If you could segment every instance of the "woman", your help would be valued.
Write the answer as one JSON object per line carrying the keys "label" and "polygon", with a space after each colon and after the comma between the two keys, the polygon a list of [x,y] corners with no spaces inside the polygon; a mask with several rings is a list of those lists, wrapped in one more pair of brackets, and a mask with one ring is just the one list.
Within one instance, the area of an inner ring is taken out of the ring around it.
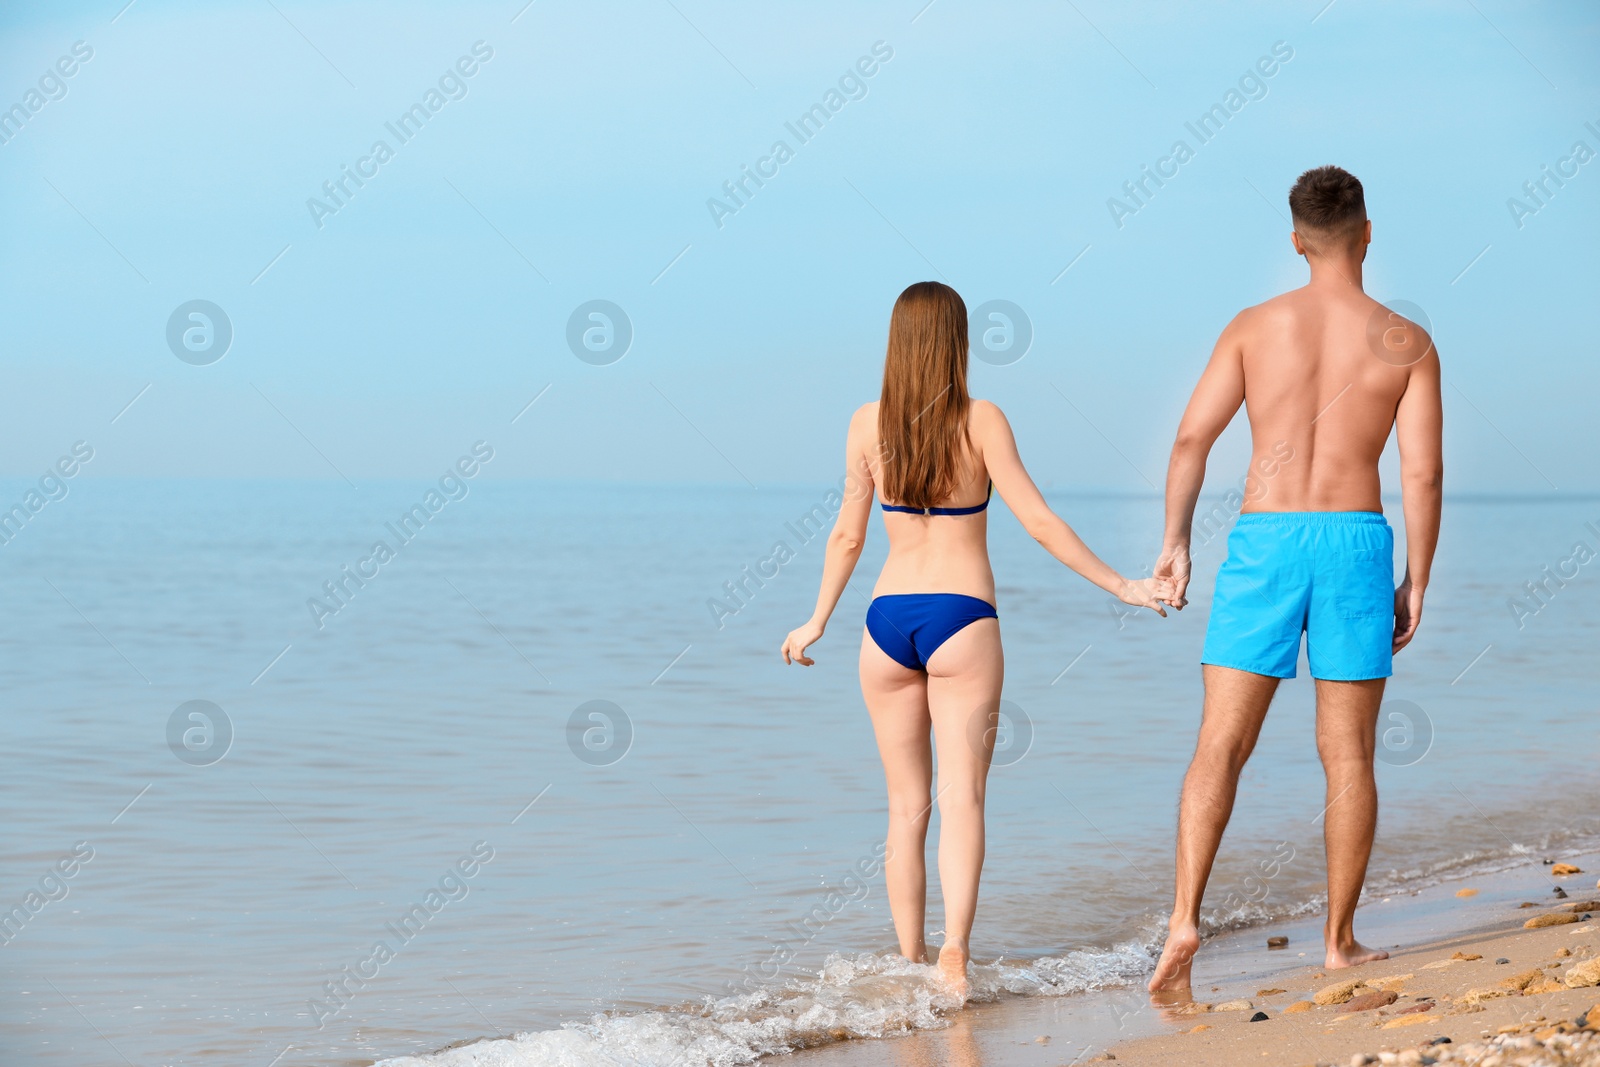
{"label": "woman", "polygon": [[933,781],[930,728],[938,751],[939,873],[944,904],[945,938],[937,966],[954,993],[965,1000],[969,941],[984,853],[984,800],[1003,678],[1003,655],[987,548],[985,508],[994,489],[1039,543],[1058,560],[1124,602],[1165,614],[1161,601],[1172,596],[1170,582],[1130,581],[1102,562],[1048,506],[1023,467],[1009,425],[995,404],[969,399],[967,310],[960,296],[947,285],[922,281],[901,293],[891,317],[881,399],[857,410],[848,430],[846,463],[853,484],[828,540],[819,596],[813,618],[788,635],[781,650],[786,663],[814,664],[805,651],[820,638],[862,551],[874,493],[881,497],[890,551],[868,608],[859,661],[860,681],[885,769],[889,806],[885,879],[900,950],[908,960],[924,964],[925,840]]}

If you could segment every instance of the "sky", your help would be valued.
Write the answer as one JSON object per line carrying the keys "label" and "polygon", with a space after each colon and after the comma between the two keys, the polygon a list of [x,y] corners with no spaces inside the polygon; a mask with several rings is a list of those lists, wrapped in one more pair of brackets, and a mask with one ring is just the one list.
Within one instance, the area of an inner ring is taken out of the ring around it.
{"label": "sky", "polygon": [[[1304,282],[1305,266],[1289,247],[1286,190],[1304,168],[1337,162],[1363,179],[1374,230],[1365,286],[1378,299],[1422,309],[1444,359],[1448,488],[1476,492],[1600,491],[1589,425],[1597,386],[1600,256],[1600,13],[1592,5],[1478,0],[1174,4],[897,2],[751,6],[702,0],[455,3],[113,1],[9,4],[0,15],[0,108],[21,105],[0,128],[0,308],[7,415],[0,433],[0,476],[33,478],[85,441],[95,454],[81,476],[329,479],[432,478],[480,439],[497,449],[490,477],[629,483],[819,484],[837,480],[848,414],[877,393],[890,306],[902,287],[927,277],[949,281],[974,309],[996,300],[1020,310],[1028,350],[972,360],[971,389],[1007,410],[1032,473],[1048,488],[1148,493],[1160,484],[1177,417],[1219,331],[1237,310]],[[1236,481],[1244,462],[1242,417],[1221,444],[1211,484]],[[1169,173],[1134,201],[1123,190],[1145,167]],[[1190,128],[1218,103],[1227,119],[1203,140]]]}

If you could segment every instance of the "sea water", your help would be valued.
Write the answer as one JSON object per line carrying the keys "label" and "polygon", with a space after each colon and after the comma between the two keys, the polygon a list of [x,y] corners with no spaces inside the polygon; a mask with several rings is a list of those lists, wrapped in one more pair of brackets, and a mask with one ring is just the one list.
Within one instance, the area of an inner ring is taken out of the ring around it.
{"label": "sea water", "polygon": [[[854,673],[862,620],[885,544],[879,524],[809,669],[781,664],[779,643],[810,614],[821,566],[828,488],[584,486],[472,480],[462,495],[425,482],[106,481],[80,480],[0,545],[6,772],[0,780],[0,1021],[7,1060],[40,1064],[365,1064],[483,1037],[533,1033],[502,1062],[734,1063],[797,1045],[940,1024],[942,1007],[923,970],[898,961],[881,879],[884,782]],[[1148,970],[1169,901],[1175,799],[1199,722],[1201,649],[1212,578],[1225,553],[1226,504],[1196,541],[1192,605],[1166,619],[1125,608],[1049,559],[997,501],[988,519],[1008,672],[988,809],[988,855],[973,942],[980,996],[1059,995],[1134,983]],[[1600,498],[1552,496],[1450,499],[1419,638],[1399,656],[1379,728],[1382,817],[1369,885],[1376,892],[1593,843],[1600,809],[1596,729]],[[1210,930],[1316,912],[1324,876],[1312,682],[1302,673],[1282,686],[1246,775],[1206,902]],[[1114,567],[1139,574],[1159,551],[1161,502],[1153,496],[1052,496],[1051,502]],[[936,884],[930,891],[930,944],[942,928]]]}

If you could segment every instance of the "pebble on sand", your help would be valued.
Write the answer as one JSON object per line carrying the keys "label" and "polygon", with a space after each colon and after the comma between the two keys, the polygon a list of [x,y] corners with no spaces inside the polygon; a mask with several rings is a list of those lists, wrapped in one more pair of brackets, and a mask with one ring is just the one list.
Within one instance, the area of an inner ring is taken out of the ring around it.
{"label": "pebble on sand", "polygon": [[1256,996],[1261,997],[1265,997],[1283,994],[1287,990],[1279,988],[1269,988],[1267,989],[1261,989],[1257,991]]}
{"label": "pebble on sand", "polygon": [[1202,1024],[1197,1025],[1186,1032],[1193,1034],[1206,1031],[1212,1028],[1209,1024]]}
{"label": "pebble on sand", "polygon": [[1533,969],[1501,980],[1501,985],[1516,991],[1524,991],[1530,986],[1540,981],[1545,977],[1542,971],[1538,969]]}
{"label": "pebble on sand", "polygon": [[1316,1004],[1321,1005],[1343,1004],[1359,993],[1371,991],[1366,987],[1365,979],[1349,979],[1324,988],[1314,994],[1313,998]]}
{"label": "pebble on sand", "polygon": [[1270,949],[1280,949],[1288,946],[1289,940],[1287,936],[1277,935],[1267,937],[1267,947]]}
{"label": "pebble on sand", "polygon": [[1562,863],[1552,865],[1550,873],[1556,876],[1567,876],[1583,873],[1579,867],[1570,864]]}
{"label": "pebble on sand", "polygon": [[1218,1012],[1247,1011],[1253,1009],[1253,1004],[1247,999],[1240,998],[1223,1002],[1216,1004],[1214,1010]]}
{"label": "pebble on sand", "polygon": [[1422,965],[1421,970],[1438,970],[1448,968],[1462,962],[1469,962],[1481,960],[1482,956],[1478,954],[1468,954],[1457,952],[1449,958],[1431,961]]}
{"label": "pebble on sand", "polygon": [[1284,1014],[1296,1013],[1300,1013],[1312,1010],[1315,1006],[1312,1001],[1301,1000],[1291,1004],[1284,1009]]}
{"label": "pebble on sand", "polygon": [[1387,1006],[1395,1002],[1398,998],[1398,994],[1392,991],[1385,990],[1366,993],[1353,997],[1343,1004],[1346,1012],[1364,1012]]}
{"label": "pebble on sand", "polygon": [[1383,1023],[1381,1028],[1390,1029],[1397,1028],[1430,1022],[1431,1020],[1426,1015],[1402,1015]]}
{"label": "pebble on sand", "polygon": [[1567,988],[1582,988],[1596,986],[1600,986],[1600,955],[1577,964],[1565,972],[1562,980]]}
{"label": "pebble on sand", "polygon": [[1250,1017],[1249,1021],[1252,1022],[1267,1021],[1270,1017],[1264,1012],[1258,1011]]}
{"label": "pebble on sand", "polygon": [[1409,1015],[1422,1013],[1430,1011],[1436,1006],[1435,1002],[1430,1000],[1416,1003],[1399,1010],[1395,1015]]}
{"label": "pebble on sand", "polygon": [[1455,895],[1460,898],[1464,898],[1477,895],[1479,891],[1474,888],[1462,888],[1457,891]]}
{"label": "pebble on sand", "polygon": [[1523,924],[1525,928],[1532,929],[1575,923],[1581,921],[1581,917],[1576,913],[1568,912],[1555,912],[1532,917]]}

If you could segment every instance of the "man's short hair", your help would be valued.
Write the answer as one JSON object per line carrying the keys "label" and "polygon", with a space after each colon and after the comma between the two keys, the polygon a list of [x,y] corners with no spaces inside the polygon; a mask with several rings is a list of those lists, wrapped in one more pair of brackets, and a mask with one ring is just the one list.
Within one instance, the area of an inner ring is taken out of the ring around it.
{"label": "man's short hair", "polygon": [[1341,167],[1329,165],[1313,168],[1301,174],[1290,191],[1288,198],[1292,217],[1297,228],[1306,228],[1326,233],[1338,233],[1353,228],[1366,220],[1363,190],[1360,180]]}

